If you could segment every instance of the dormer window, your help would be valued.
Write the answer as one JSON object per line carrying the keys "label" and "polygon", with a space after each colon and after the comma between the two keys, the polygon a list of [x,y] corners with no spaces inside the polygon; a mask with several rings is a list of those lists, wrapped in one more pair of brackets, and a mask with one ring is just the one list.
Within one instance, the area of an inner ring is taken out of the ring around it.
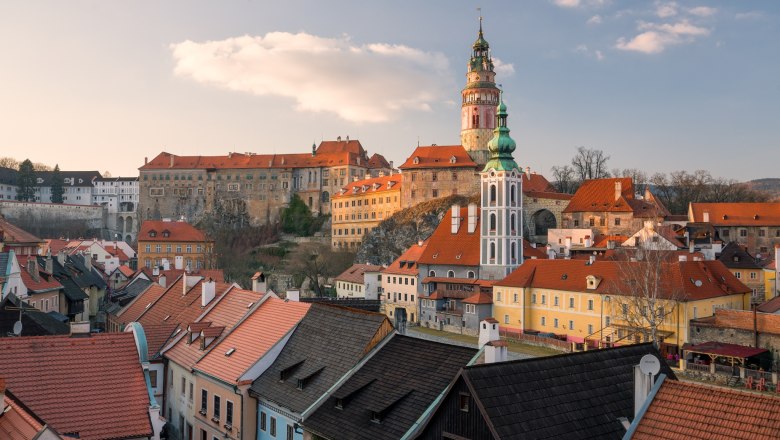
{"label": "dormer window", "polygon": [[451,165],[452,164],[456,163],[457,160],[455,156],[451,156],[450,161]]}
{"label": "dormer window", "polygon": [[419,164],[420,160],[419,162],[419,157],[414,157],[413,162],[415,164]]}
{"label": "dormer window", "polygon": [[587,289],[592,290],[593,290],[597,289],[598,285],[599,285],[601,280],[600,278],[593,275],[588,275],[586,278],[586,283]]}
{"label": "dormer window", "polygon": [[381,413],[376,411],[371,411],[371,419],[370,417],[371,422],[379,424],[380,422],[381,424]]}
{"label": "dormer window", "polygon": [[163,237],[167,238],[170,237],[170,232],[168,230],[164,230],[162,234],[163,236]]}
{"label": "dormer window", "polygon": [[153,230],[149,231],[149,236],[152,237],[152,238],[157,236],[157,232]]}

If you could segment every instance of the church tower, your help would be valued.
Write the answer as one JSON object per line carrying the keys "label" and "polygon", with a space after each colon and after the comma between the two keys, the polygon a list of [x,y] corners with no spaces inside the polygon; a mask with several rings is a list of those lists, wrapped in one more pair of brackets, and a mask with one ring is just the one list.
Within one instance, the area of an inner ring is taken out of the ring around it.
{"label": "church tower", "polygon": [[481,174],[481,217],[480,266],[481,278],[500,280],[517,268],[523,262],[522,229],[522,174],[512,154],[516,148],[516,143],[509,135],[510,130],[507,126],[507,112],[506,107],[502,99],[498,106],[493,136],[486,145],[490,156]]}
{"label": "church tower", "polygon": [[495,73],[488,42],[483,38],[482,23],[481,16],[478,37],[472,46],[473,52],[468,64],[467,83],[462,92],[462,113],[461,144],[467,150],[471,157],[477,164],[482,165],[486,163],[488,159],[487,143],[492,138],[492,132],[495,127],[495,111],[499,98],[499,91],[495,83]]}

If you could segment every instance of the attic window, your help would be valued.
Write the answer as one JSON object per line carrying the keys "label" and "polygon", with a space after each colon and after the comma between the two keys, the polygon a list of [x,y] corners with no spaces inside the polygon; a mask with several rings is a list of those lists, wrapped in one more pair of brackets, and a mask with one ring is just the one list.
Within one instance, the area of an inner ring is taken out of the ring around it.
{"label": "attic window", "polygon": [[253,306],[254,302],[250,302],[247,304],[247,308],[251,308]]}
{"label": "attic window", "polygon": [[170,317],[170,315],[166,315],[164,319],[163,320],[163,321],[167,321]]}
{"label": "attic window", "polygon": [[753,220],[757,220],[759,219],[759,215],[757,214],[755,214],[753,218],[755,219]]}
{"label": "attic window", "polygon": [[451,156],[450,161],[450,163],[454,164],[455,162],[456,164],[456,158],[455,156]]}
{"label": "attic window", "polygon": [[470,395],[467,393],[462,393],[462,391],[459,395],[459,407],[460,411],[465,412],[469,412]]}
{"label": "attic window", "polygon": [[728,215],[724,214],[722,218],[724,219],[722,220],[726,220],[728,219]]}
{"label": "attic window", "polygon": [[415,164],[419,164],[419,157],[415,157],[413,160],[414,165]]}
{"label": "attic window", "polygon": [[150,237],[156,237],[157,234],[156,231],[150,231],[149,234]]}
{"label": "attic window", "polygon": [[343,400],[342,398],[338,398],[336,399],[335,408],[341,410],[343,409]]}
{"label": "attic window", "polygon": [[232,347],[225,352],[225,356],[228,357],[234,353],[236,349],[233,347]]}
{"label": "attic window", "polygon": [[152,303],[151,302],[149,303],[145,306],[145,309],[148,309],[151,305]]}
{"label": "attic window", "polygon": [[170,232],[166,230],[167,231],[163,231],[163,237],[167,238],[170,237]]}
{"label": "attic window", "polygon": [[740,261],[740,257],[736,255],[734,257],[733,255],[733,260],[734,262],[738,262]]}
{"label": "attic window", "polygon": [[562,274],[561,278],[562,280],[566,280],[568,277],[568,275],[566,274]]}
{"label": "attic window", "polygon": [[438,257],[438,253],[436,253],[431,257],[434,259],[436,259]]}
{"label": "attic window", "polygon": [[377,423],[377,424],[381,423],[381,413],[376,411],[371,411],[371,422]]}

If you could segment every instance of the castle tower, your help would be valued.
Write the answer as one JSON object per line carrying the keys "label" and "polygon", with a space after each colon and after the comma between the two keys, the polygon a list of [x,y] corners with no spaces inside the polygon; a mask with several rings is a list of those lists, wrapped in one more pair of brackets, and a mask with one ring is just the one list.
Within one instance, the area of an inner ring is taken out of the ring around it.
{"label": "castle tower", "polygon": [[483,279],[502,279],[520,265],[523,260],[522,231],[522,174],[512,154],[516,148],[516,143],[509,135],[506,106],[502,99],[497,108],[496,125],[493,136],[486,145],[490,156],[481,174],[481,228],[480,251],[480,272]]}
{"label": "castle tower", "polygon": [[495,110],[499,100],[499,90],[496,86],[494,67],[490,53],[488,42],[483,37],[481,16],[478,37],[472,46],[473,52],[468,64],[467,83],[462,92],[462,113],[461,144],[469,153],[472,158],[477,164],[482,165],[486,163],[488,159],[487,143],[491,139],[493,130],[495,126]]}

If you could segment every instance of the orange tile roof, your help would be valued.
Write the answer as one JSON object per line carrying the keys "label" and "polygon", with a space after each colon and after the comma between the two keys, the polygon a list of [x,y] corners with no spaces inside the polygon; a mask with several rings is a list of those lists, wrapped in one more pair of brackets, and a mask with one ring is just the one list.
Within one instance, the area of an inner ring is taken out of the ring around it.
{"label": "orange tile roof", "polygon": [[116,317],[121,317],[121,321],[127,323],[137,321],[146,310],[149,307],[158,300],[167,289],[157,284],[152,284],[144,291],[137,296],[123,309],[117,313]]}
{"label": "orange tile roof", "polygon": [[[292,301],[285,301],[270,296],[258,307],[235,326],[229,334],[225,337],[207,354],[195,364],[195,369],[225,382],[233,384],[238,382],[248,369],[260,359],[304,317],[311,304]],[[226,351],[232,348],[236,350],[229,356],[225,356]]]}
{"label": "orange tile roof", "polygon": [[416,243],[411,246],[385,269],[382,272],[386,274],[409,275],[418,275],[419,271],[417,263],[427,245],[427,240],[422,243]]}
{"label": "orange tile roof", "polygon": [[[599,294],[620,295],[628,289],[625,285],[627,275],[621,266],[647,264],[643,262],[607,261],[598,260],[591,264],[581,260],[526,260],[521,266],[495,285],[511,287],[530,287]],[[682,301],[689,301],[720,297],[730,295],[748,293],[752,291],[743,284],[719,261],[688,261],[667,263],[664,269],[666,276],[661,282],[662,295],[676,294],[680,296]],[[595,290],[588,289],[586,279],[589,274],[602,279]]]}
{"label": "orange tile roof", "polygon": [[153,435],[149,417],[149,397],[138,355],[133,334],[124,332],[93,335],[88,337],[52,336],[7,338],[0,339],[0,349],[4,353],[0,358],[0,375],[5,378],[9,389],[32,411],[60,433],[70,435],[77,433],[81,440],[147,437]]}
{"label": "orange tile roof", "polygon": [[125,265],[120,265],[117,269],[125,276],[129,278],[132,277],[135,272],[132,269]]}
{"label": "orange tile roof", "polygon": [[780,296],[777,296],[763,303],[757,307],[757,311],[765,313],[776,313],[780,308]]}
{"label": "orange tile roof", "polygon": [[703,222],[704,213],[709,212],[709,222],[716,226],[780,226],[780,202],[768,202],[766,203],[691,203],[689,212],[693,216],[688,220],[696,222]]}
{"label": "orange tile roof", "polygon": [[5,411],[0,419],[0,438],[7,440],[27,440],[36,438],[36,434],[44,427],[43,422],[34,414],[21,402],[17,401],[9,390],[5,390],[6,394],[3,398]]}
{"label": "orange tile roof", "polygon": [[[182,269],[170,269],[168,270],[161,270],[159,275],[165,275],[168,281],[172,281],[186,273],[189,275],[200,276],[206,279],[211,279],[219,283],[225,283],[224,272],[222,269],[193,269],[188,272]],[[151,271],[147,272],[144,272],[150,275]],[[159,276],[155,278],[159,279]]]}
{"label": "orange tile roof", "polygon": [[[749,331],[753,332],[754,321],[752,311],[717,309],[714,315],[706,318],[702,318],[694,321],[696,325],[700,325],[708,327],[735,329]],[[755,322],[758,332],[771,334],[780,335],[780,316],[772,313],[757,313]]]}
{"label": "orange tile roof", "polygon": [[343,187],[340,192],[334,194],[332,198],[336,199],[362,195],[380,193],[392,190],[399,191],[402,180],[402,174],[395,174],[386,176],[360,180],[350,183]]}
{"label": "orange tile roof", "polygon": [[383,267],[378,265],[364,264],[356,263],[347,269],[335,278],[335,280],[361,284],[364,284],[364,274],[367,272],[378,272],[382,271]]}
{"label": "orange tile roof", "polygon": [[[209,241],[203,232],[186,222],[180,221],[159,221],[146,220],[142,224],[138,237],[138,242],[144,242],[148,241],[157,242],[200,242]],[[170,232],[168,237],[163,236],[165,231]],[[151,231],[156,233],[154,237],[150,236]]]}
{"label": "orange tile roof", "polygon": [[[217,300],[196,322],[204,325],[200,327],[223,327],[230,329],[251,310],[251,306],[262,298],[262,294],[257,292],[234,288]],[[207,347],[206,351],[200,350],[200,345],[197,338],[190,344],[188,331],[183,331],[180,339],[163,353],[164,357],[186,368],[192,368],[199,358],[209,351],[211,347]],[[193,332],[199,332],[200,328],[194,323],[189,325]]]}
{"label": "orange tile roof", "polygon": [[475,229],[473,233],[468,233],[468,210],[465,206],[460,208],[461,225],[456,234],[451,234],[452,209],[448,209],[438,226],[428,240],[427,245],[419,259],[419,264],[451,265],[462,266],[479,266],[480,234],[480,209],[477,207],[477,220]]}
{"label": "orange tile roof", "polygon": [[599,234],[594,237],[593,248],[607,248],[610,241],[614,241],[618,244],[625,242],[630,237],[623,235],[609,235]]}
{"label": "orange tile roof", "polygon": [[569,194],[553,192],[525,191],[527,190],[523,189],[523,193],[525,197],[536,198],[548,199],[565,200],[572,200],[573,195]]}
{"label": "orange tile roof", "polygon": [[556,193],[555,189],[545,177],[534,172],[535,173],[522,173],[521,175],[523,192]]}
{"label": "orange tile roof", "polygon": [[59,239],[46,239],[46,248],[50,251],[52,255],[56,255],[59,251],[59,250],[67,247],[70,242],[65,240]]}
{"label": "orange tile roof", "polygon": [[[454,146],[419,146],[414,151],[400,167],[401,170],[414,169],[437,168],[477,168],[477,164],[473,161],[466,150],[459,144]],[[455,162],[450,161],[454,156]]]}
{"label": "orange tile roof", "polygon": [[31,290],[34,292],[41,292],[60,289],[64,287],[50,274],[49,274],[37,267],[36,268],[39,272],[39,279],[36,281],[25,266],[27,264],[31,264],[38,265],[35,257],[27,262],[19,261],[20,267],[20,275],[23,283],[27,289]]}
{"label": "orange tile roof", "polygon": [[462,303],[469,304],[493,304],[493,297],[491,293],[483,292],[480,291],[469,297],[463,300]]}
{"label": "orange tile roof", "polygon": [[710,439],[714,440],[739,439],[761,439],[780,438],[780,420],[777,416],[780,412],[780,398],[761,394],[671,380],[665,380],[637,425],[632,439]]}
{"label": "orange tile roof", "polygon": [[[669,214],[668,210],[650,193],[646,192],[650,199],[642,200],[635,198],[632,178],[624,177],[622,178],[615,178],[593,179],[584,181],[577,190],[567,206],[563,211],[564,213],[585,212],[631,212],[637,217],[643,217],[664,216]],[[615,189],[618,182],[621,186],[621,192],[619,197],[615,199]]]}
{"label": "orange tile roof", "polygon": [[547,259],[548,257],[545,247],[538,247],[534,248],[528,240],[523,239],[523,259]]}

